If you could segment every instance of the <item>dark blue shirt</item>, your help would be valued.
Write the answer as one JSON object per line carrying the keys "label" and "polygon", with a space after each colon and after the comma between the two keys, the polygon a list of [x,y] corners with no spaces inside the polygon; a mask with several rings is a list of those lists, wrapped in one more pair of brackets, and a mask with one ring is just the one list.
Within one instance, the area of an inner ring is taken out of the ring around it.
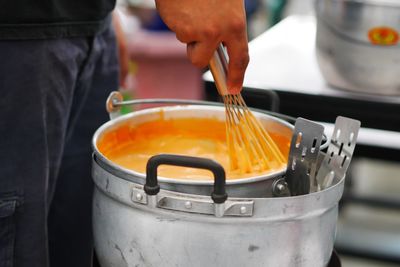
{"label": "dark blue shirt", "polygon": [[109,15],[115,6],[115,0],[0,0],[0,39],[9,39],[13,40],[20,39],[38,39],[59,38],[81,36],[91,36],[95,34],[105,27],[109,21],[110,17]]}

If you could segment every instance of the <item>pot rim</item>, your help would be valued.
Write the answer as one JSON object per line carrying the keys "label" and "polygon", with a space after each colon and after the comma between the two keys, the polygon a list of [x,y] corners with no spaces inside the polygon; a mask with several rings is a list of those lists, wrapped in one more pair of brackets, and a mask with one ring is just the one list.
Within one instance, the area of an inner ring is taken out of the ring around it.
{"label": "pot rim", "polygon": [[[191,110],[195,109],[215,111],[224,110],[224,107],[203,105],[173,105],[175,106],[170,106],[150,108],[138,111],[136,111],[120,116],[105,123],[97,129],[92,139],[92,148],[96,156],[102,163],[106,164],[110,171],[122,172],[130,176],[146,179],[146,175],[142,173],[122,167],[108,159],[97,149],[97,142],[101,134],[107,129],[118,124],[123,121],[127,121],[133,117],[154,113],[163,110],[164,112],[180,110]],[[237,184],[247,184],[279,177],[284,175],[286,172],[286,165],[285,167],[267,174],[265,175],[260,175],[236,179],[226,179],[226,185]],[[192,180],[178,179],[158,176],[158,181],[160,182],[172,184],[201,185],[213,185],[215,180]],[[255,111],[252,111],[256,117],[266,117],[280,123],[293,131],[294,127],[293,125],[279,118],[263,113]]]}

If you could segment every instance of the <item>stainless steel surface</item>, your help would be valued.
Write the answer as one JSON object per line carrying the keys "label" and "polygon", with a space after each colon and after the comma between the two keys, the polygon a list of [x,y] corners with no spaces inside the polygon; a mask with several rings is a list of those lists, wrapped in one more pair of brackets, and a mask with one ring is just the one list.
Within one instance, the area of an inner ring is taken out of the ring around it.
{"label": "stainless steel surface", "polygon": [[323,126],[319,124],[302,118],[298,118],[295,124],[294,133],[291,142],[286,174],[286,180],[288,184],[291,195],[301,195],[316,191],[317,187],[316,179],[317,163],[320,147],[324,130]]}
{"label": "stainless steel surface", "polygon": [[[144,184],[145,175],[141,173],[121,167],[104,157],[97,148],[97,142],[104,133],[111,131],[120,125],[127,123],[133,126],[148,121],[154,120],[159,118],[159,113],[162,109],[165,119],[176,118],[216,118],[221,120],[225,120],[225,112],[224,107],[210,106],[194,106],[189,105],[185,106],[176,106],[146,109],[121,116],[113,120],[106,123],[97,130],[94,136],[92,145],[97,158],[100,165],[113,173],[117,173],[119,177],[132,181],[139,184]],[[257,176],[241,179],[227,180],[226,185],[227,192],[230,196],[241,197],[269,197],[273,196],[273,192],[272,185],[275,180],[282,178],[285,172],[285,167],[266,175]],[[159,179],[161,188],[172,191],[203,195],[208,195],[212,192],[213,181],[209,180],[187,180],[167,178],[160,177]],[[293,126],[286,122],[275,117],[260,113],[254,111],[254,114],[260,121],[262,125],[268,129],[270,133],[276,133],[284,136],[289,140],[292,138]]]}
{"label": "stainless steel surface", "polygon": [[[131,199],[135,193],[131,190],[141,188],[138,184],[117,176],[98,165],[95,160],[93,167],[93,177],[95,184],[93,208],[94,237],[95,247],[101,266],[105,267],[136,266],[194,266],[226,266],[237,267],[250,266],[325,267],[329,261],[333,247],[337,217],[337,204],[343,192],[343,179],[337,184],[323,191],[295,197],[271,198],[228,198],[227,202],[238,203],[252,201],[254,206],[252,216],[244,217],[224,216],[220,218],[210,215],[188,212],[181,206],[179,211],[150,206]],[[211,202],[211,197],[172,192],[161,190],[157,199],[168,197],[181,198],[183,203],[200,201]],[[239,212],[245,210],[238,205]]]}
{"label": "stainless steel surface", "polygon": [[224,48],[223,47],[221,43],[217,48],[212,57],[209,64],[210,70],[214,78],[215,83],[218,91],[221,96],[224,96],[229,94],[227,83],[228,66],[228,62],[226,57]]}
{"label": "stainless steel surface", "polygon": [[[223,203],[215,203],[209,196],[213,188],[213,181],[196,181],[157,177],[162,190],[153,195],[148,195],[143,191],[145,179],[144,174],[121,168],[104,157],[97,148],[97,143],[102,135],[128,123],[133,126],[140,123],[157,119],[161,110],[164,118],[215,118],[223,120],[225,115],[223,107],[189,105],[147,109],[118,117],[108,122],[98,129],[93,138],[94,157],[92,174],[95,184],[93,207],[93,219],[95,248],[102,267],[137,266],[233,266],[274,266],[325,267],[330,259],[335,237],[338,212],[337,206],[343,192],[344,176],[334,178],[335,184],[324,190],[300,196],[280,197],[287,187],[283,180],[285,168],[269,175],[226,181],[226,190],[229,198]],[[293,132],[293,126],[276,118],[260,113],[254,113],[265,127],[290,139]],[[145,185],[148,194],[153,194],[147,189]]]}
{"label": "stainless steel surface", "polygon": [[[174,192],[169,192],[165,191],[158,194],[156,200],[156,207],[169,210],[181,211],[185,212],[202,214],[217,215],[214,208],[215,205],[211,199],[197,198],[193,198],[190,200],[185,199],[185,194]],[[244,199],[239,201],[234,201],[228,200],[221,206],[219,206],[222,216],[235,216],[244,217],[253,215],[253,211],[254,201]],[[132,185],[132,196],[141,196],[139,197],[132,197],[131,200],[136,203],[147,205],[148,201],[148,197],[145,193],[142,185]],[[100,169],[97,174],[107,176],[107,172],[100,168],[94,160],[93,164],[97,166],[95,167]]]}
{"label": "stainless steel surface", "polygon": [[378,44],[372,42],[369,34],[372,29],[379,27],[386,27],[400,33],[400,1],[380,0],[316,0],[317,27],[316,42],[318,64],[326,81],[336,88],[366,93],[386,95],[400,95],[400,70],[399,66],[400,60],[400,41],[394,42],[390,45]]}
{"label": "stainless steel surface", "polygon": [[334,130],[328,150],[322,163],[317,175],[317,180],[319,189],[324,189],[335,183],[334,179],[343,179],[345,175],[353,155],[358,135],[359,129],[361,124],[360,121],[339,116],[336,120]]}

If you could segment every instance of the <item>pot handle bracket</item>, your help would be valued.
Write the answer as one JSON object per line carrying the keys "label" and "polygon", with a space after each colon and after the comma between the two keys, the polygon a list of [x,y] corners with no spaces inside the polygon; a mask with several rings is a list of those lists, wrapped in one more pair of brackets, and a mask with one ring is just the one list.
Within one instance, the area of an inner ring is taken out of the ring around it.
{"label": "pot handle bracket", "polygon": [[177,155],[167,154],[160,154],[152,157],[148,160],[146,168],[146,182],[144,186],[144,190],[148,196],[148,201],[150,206],[155,207],[157,206],[157,199],[156,197],[160,190],[157,177],[157,170],[160,165],[169,165],[203,169],[211,171],[214,176],[214,186],[212,194],[211,192],[211,197],[214,203],[215,215],[217,217],[222,217],[224,214],[225,208],[224,204],[228,197],[225,188],[226,178],[225,171],[221,165],[215,161],[210,159],[195,157]]}

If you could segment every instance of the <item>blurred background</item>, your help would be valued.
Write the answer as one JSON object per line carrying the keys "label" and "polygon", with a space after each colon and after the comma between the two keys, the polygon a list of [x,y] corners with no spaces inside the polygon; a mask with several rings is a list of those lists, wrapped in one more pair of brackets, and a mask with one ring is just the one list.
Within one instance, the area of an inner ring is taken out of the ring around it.
{"label": "blurred background", "polygon": [[[359,137],[359,143],[346,180],[346,190],[340,205],[340,212],[335,249],[339,252],[343,267],[400,266],[400,120],[400,99],[398,94],[379,93],[379,86],[375,86],[376,93],[363,92],[350,86],[339,89],[332,83],[327,82],[328,74],[320,69],[321,62],[316,57],[316,33],[315,0],[246,0],[251,62],[247,72],[244,86],[252,90],[266,90],[275,92],[280,99],[274,110],[296,117],[303,117],[326,123],[328,131],[337,114],[361,120],[363,128]],[[168,30],[156,13],[153,0],[120,0],[118,6],[129,45],[130,61],[130,71],[126,88],[121,89],[126,99],[135,98],[153,98],[215,99],[215,90],[210,74],[193,67],[186,58],[186,48],[175,39],[175,35]],[[261,108],[270,109],[270,107],[249,98],[249,102]],[[399,53],[398,46],[389,48]],[[395,75],[400,76],[398,64]],[[376,16],[380,12],[366,15]],[[396,20],[400,25],[400,14]]]}

